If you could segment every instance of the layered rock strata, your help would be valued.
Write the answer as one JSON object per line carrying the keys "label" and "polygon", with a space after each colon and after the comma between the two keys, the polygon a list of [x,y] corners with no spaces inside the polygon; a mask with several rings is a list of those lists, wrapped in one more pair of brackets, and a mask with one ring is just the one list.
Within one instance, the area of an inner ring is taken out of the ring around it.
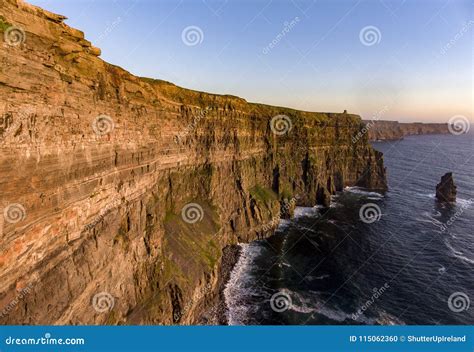
{"label": "layered rock strata", "polygon": [[211,305],[222,285],[219,275],[223,251],[234,244],[268,236],[277,224],[274,220],[282,215],[280,204],[329,204],[330,196],[347,185],[385,189],[385,171],[381,154],[369,145],[366,136],[354,143],[351,138],[363,129],[361,118],[350,114],[311,113],[251,103],[236,97],[211,94],[184,89],[167,82],[137,77],[98,58],[100,51],[84,38],[83,33],[64,24],[64,18],[16,0],[3,0],[0,5],[1,64],[0,79],[0,187],[2,214],[0,224],[0,324],[192,324]]}

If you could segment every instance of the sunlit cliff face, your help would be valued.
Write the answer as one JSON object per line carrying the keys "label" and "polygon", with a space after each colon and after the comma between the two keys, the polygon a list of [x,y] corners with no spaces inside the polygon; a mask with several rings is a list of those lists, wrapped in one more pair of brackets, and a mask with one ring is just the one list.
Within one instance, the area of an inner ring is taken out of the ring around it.
{"label": "sunlit cliff face", "polygon": [[196,323],[202,310],[212,304],[222,279],[220,269],[226,247],[239,242],[247,242],[271,235],[282,207],[290,199],[297,199],[299,205],[329,205],[330,197],[347,186],[387,189],[382,154],[371,148],[366,135],[356,140],[351,139],[364,127],[359,116],[348,113],[308,113],[287,108],[250,103],[238,97],[205,93],[182,88],[165,81],[136,77],[125,70],[102,60],[100,50],[80,31],[64,24],[64,18],[16,0],[4,0],[0,6],[0,36],[6,43],[0,47],[3,69],[0,78],[0,138],[0,204],[2,217],[0,243],[0,301],[10,308],[0,315],[0,323],[19,324],[161,324]]}
{"label": "sunlit cliff face", "polygon": [[212,5],[207,1],[186,1],[178,5],[171,1],[123,1],[116,3],[93,1],[32,0],[34,3],[69,17],[67,23],[88,33],[90,40],[102,49],[102,55],[107,61],[120,66],[139,76],[163,79],[191,89],[237,95],[249,101],[296,108],[301,110],[338,112],[346,110],[368,119],[386,106],[390,108],[381,119],[411,122],[447,122],[453,115],[463,115],[472,121],[472,35],[474,27],[471,14],[472,2],[465,0],[443,3],[439,1],[415,1],[391,2],[384,7],[379,1],[309,1],[305,2],[277,1],[269,4],[257,1],[222,1]]}

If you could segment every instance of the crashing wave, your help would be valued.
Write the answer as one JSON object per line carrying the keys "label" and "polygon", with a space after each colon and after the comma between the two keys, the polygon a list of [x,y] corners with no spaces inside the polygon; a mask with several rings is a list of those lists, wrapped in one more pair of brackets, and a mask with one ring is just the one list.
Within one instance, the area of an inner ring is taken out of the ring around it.
{"label": "crashing wave", "polygon": [[447,247],[450,251],[450,254],[456,258],[457,258],[465,262],[472,264],[474,264],[474,260],[465,256],[465,254],[455,249],[447,239],[444,240],[446,241],[444,241]]}
{"label": "crashing wave", "polygon": [[242,325],[246,323],[250,314],[251,309],[252,308],[245,304],[245,298],[255,293],[254,279],[250,272],[252,271],[248,269],[255,265],[255,258],[262,253],[262,248],[256,243],[249,244],[239,244],[241,251],[239,259],[232,271],[228,282],[224,290],[225,301],[228,309],[227,311],[228,325]]}
{"label": "crashing wave", "polygon": [[360,187],[354,186],[352,187],[345,187],[344,190],[346,192],[371,197],[377,199],[381,199],[385,196],[383,194],[376,192],[372,191],[368,191]]}
{"label": "crashing wave", "polygon": [[296,207],[294,211],[294,218],[297,219],[303,217],[314,217],[319,215],[319,211],[321,208],[321,206],[315,206],[313,207]]}

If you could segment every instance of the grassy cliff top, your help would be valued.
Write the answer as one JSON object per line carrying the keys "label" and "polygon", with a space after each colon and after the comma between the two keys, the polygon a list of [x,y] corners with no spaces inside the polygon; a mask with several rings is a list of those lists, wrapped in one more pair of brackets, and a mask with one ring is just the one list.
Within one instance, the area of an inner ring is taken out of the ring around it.
{"label": "grassy cliff top", "polygon": [[251,114],[274,115],[282,114],[290,116],[301,116],[315,118],[319,120],[325,120],[328,118],[340,118],[353,121],[360,121],[360,116],[353,114],[344,113],[316,112],[309,112],[285,107],[268,105],[259,103],[251,103],[242,98],[231,95],[223,95],[199,91],[180,87],[170,82],[162,80],[143,77],[139,77],[140,80],[152,85],[156,89],[167,99],[186,105],[194,105],[203,108],[207,107],[212,108],[223,107],[227,109],[243,111]]}
{"label": "grassy cliff top", "polygon": [[[106,84],[116,86],[125,85],[133,91],[142,93],[146,91],[152,95],[143,94],[143,99],[155,99],[161,97],[174,103],[202,108],[221,109],[228,111],[238,111],[253,116],[267,116],[286,115],[290,117],[310,118],[317,121],[326,122],[335,120],[344,123],[354,124],[362,122],[359,116],[342,112],[338,113],[318,112],[310,112],[284,107],[248,102],[244,99],[233,95],[223,95],[204,92],[183,88],[169,82],[162,80],[135,76],[123,68],[106,62],[98,57],[101,51],[84,38],[84,33],[64,23],[65,16],[55,14],[36,6],[17,0],[4,0],[6,6],[0,9],[0,29],[9,27],[11,23],[28,23],[28,25],[22,25],[28,37],[27,45],[38,46],[41,50],[53,43],[53,53],[57,64],[65,69],[71,77],[78,76],[88,79],[102,73],[112,78]],[[33,15],[36,20],[31,20]]]}

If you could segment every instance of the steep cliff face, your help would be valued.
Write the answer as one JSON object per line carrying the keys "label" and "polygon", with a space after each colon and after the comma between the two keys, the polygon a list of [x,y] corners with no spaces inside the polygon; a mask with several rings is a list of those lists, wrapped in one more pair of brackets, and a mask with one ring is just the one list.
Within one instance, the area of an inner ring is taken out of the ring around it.
{"label": "steep cliff face", "polygon": [[366,123],[369,139],[370,140],[394,140],[401,139],[405,136],[412,135],[437,134],[449,134],[448,124],[438,123],[400,123],[397,121],[380,121],[364,120],[365,125]]}
{"label": "steep cliff face", "polygon": [[[182,324],[193,323],[216,296],[223,250],[229,245],[269,235],[276,225],[272,218],[280,216],[280,203],[293,198],[301,205],[328,204],[330,195],[348,185],[385,189],[385,172],[381,154],[371,148],[365,136],[354,143],[351,139],[364,127],[358,115],[311,113],[251,103],[237,97],[209,94],[183,89],[166,82],[136,77],[99,59],[100,51],[84,39],[83,33],[64,24],[64,18],[16,0],[3,0],[0,6],[0,29],[4,42],[0,48],[2,62],[0,74],[0,189],[2,213],[0,220],[0,323],[20,324]],[[17,29],[15,40],[11,40],[12,28]]]}

